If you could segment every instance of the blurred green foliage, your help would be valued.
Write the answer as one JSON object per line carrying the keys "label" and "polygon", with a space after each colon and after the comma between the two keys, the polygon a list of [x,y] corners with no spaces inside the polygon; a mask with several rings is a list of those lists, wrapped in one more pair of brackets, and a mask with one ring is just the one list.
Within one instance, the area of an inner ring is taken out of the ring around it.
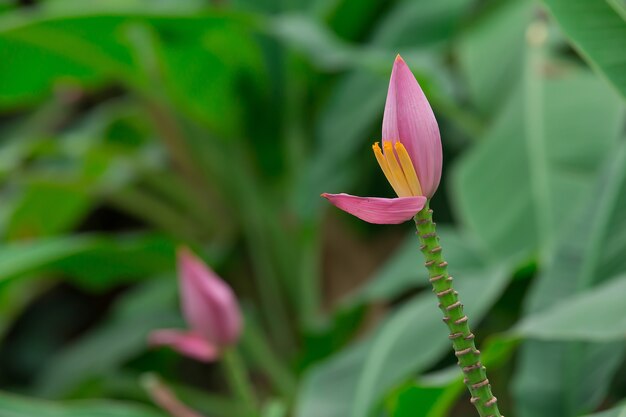
{"label": "blurred green foliage", "polygon": [[263,417],[465,416],[472,413],[433,297],[426,290],[417,240],[402,227],[367,226],[330,207],[318,197],[322,191],[392,195],[368,149],[379,136],[388,77],[395,53],[402,53],[428,96],[441,128],[445,155],[443,183],[432,203],[453,274],[477,334],[503,414],[517,417],[577,416],[617,407],[593,416],[622,416],[626,385],[624,365],[626,242],[626,10],[619,0],[439,0],[291,0],[126,0],[34,0],[0,2],[0,235],[0,417],[162,416],[141,387],[141,375],[158,372],[185,403],[209,416],[240,416],[245,413],[223,386],[219,365],[200,365],[164,349],[148,350],[145,336],[153,329],[181,325],[175,276],[175,248],[189,244],[232,285],[245,306],[246,330],[240,347],[261,400]]}

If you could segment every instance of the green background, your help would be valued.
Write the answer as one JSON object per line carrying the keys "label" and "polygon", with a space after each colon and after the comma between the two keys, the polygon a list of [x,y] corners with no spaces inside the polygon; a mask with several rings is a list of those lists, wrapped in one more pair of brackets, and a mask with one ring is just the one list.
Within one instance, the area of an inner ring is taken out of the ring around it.
{"label": "green background", "polygon": [[443,181],[432,203],[450,269],[478,338],[501,411],[508,417],[622,416],[626,411],[620,403],[626,396],[626,19],[626,3],[620,0],[391,0],[108,0],[4,0],[0,10],[0,417],[164,417],[145,391],[147,375],[158,375],[191,407],[210,417],[244,417],[244,411],[225,386],[219,364],[202,365],[166,349],[149,349],[145,338],[152,329],[184,326],[178,304],[175,251],[180,244],[192,247],[236,290],[246,318],[245,332],[239,347],[261,402],[260,417],[474,416],[422,263],[412,225],[378,226],[363,224],[318,197],[323,192],[392,197],[369,147],[379,139],[386,91],[393,58],[400,52],[425,91],[439,123],[444,151]]}

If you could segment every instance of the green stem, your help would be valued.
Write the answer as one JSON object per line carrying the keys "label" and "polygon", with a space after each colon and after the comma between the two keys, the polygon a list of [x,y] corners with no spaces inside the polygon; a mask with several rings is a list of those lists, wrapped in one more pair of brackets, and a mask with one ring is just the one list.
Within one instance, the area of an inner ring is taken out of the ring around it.
{"label": "green stem", "polygon": [[[308,157],[307,146],[310,142],[305,120],[307,115],[306,102],[307,85],[309,69],[298,53],[290,49],[286,49],[284,58],[285,64],[285,92],[286,102],[283,121],[285,137],[288,138],[286,148],[290,182],[290,189],[296,190],[298,184],[302,183],[304,174],[302,168],[306,163]],[[318,247],[318,238],[317,227],[308,223],[303,224],[295,238],[300,240],[302,249],[300,255],[295,255],[296,265],[292,261],[286,270],[289,281],[294,281],[289,271],[299,270],[295,282],[295,291],[291,293],[296,303],[296,311],[300,325],[306,329],[312,328],[318,313],[319,302]],[[280,235],[285,235],[282,229]]]}
{"label": "green stem", "polygon": [[234,347],[223,352],[222,361],[227,379],[232,390],[237,399],[241,401],[246,410],[245,417],[253,417],[257,415],[257,403],[255,395],[247,374],[246,369],[240,356],[235,347]]}
{"label": "green stem", "polygon": [[287,399],[291,401],[297,385],[295,378],[269,345],[264,335],[256,322],[252,322],[252,320],[246,320],[246,330],[240,344],[243,350],[260,370],[262,370],[276,390]]}
{"label": "green stem", "polygon": [[423,209],[414,217],[421,245],[420,249],[424,255],[433,291],[439,299],[439,306],[444,315],[443,319],[450,331],[449,337],[452,343],[460,367],[465,375],[464,382],[471,394],[471,401],[481,417],[502,417],[497,405],[497,398],[493,396],[485,368],[480,361],[480,351],[475,348],[474,335],[470,329],[467,316],[463,312],[463,305],[459,302],[458,294],[452,287],[452,277],[448,274],[447,267],[432,218],[432,211],[427,203]]}
{"label": "green stem", "polygon": [[320,270],[320,249],[321,249],[319,228],[315,221],[307,221],[301,226],[300,239],[301,252],[300,261],[300,277],[299,296],[298,298],[300,306],[300,325],[308,330],[314,328],[320,320]]}
{"label": "green stem", "polygon": [[283,296],[284,282],[280,278],[277,262],[280,257],[276,257],[272,251],[275,243],[272,239],[272,230],[278,230],[269,208],[267,199],[260,194],[264,188],[256,179],[247,159],[244,150],[236,146],[228,149],[230,155],[237,163],[238,169],[232,170],[231,178],[235,192],[234,199],[240,210],[241,219],[244,225],[244,231],[251,255],[261,301],[266,318],[265,322],[276,345],[283,352],[293,352],[294,346],[291,316],[286,302],[287,298]]}

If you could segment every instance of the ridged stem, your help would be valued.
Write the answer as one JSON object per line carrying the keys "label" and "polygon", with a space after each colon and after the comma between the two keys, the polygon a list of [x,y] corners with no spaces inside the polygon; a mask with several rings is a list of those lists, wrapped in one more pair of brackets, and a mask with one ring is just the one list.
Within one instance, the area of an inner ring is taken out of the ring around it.
{"label": "ridged stem", "polygon": [[475,348],[474,336],[469,327],[468,318],[463,311],[463,306],[459,300],[458,293],[454,289],[452,285],[453,278],[448,274],[447,263],[444,258],[432,217],[432,211],[427,204],[415,217],[415,221],[421,246],[420,248],[425,258],[425,265],[429,272],[430,281],[434,292],[439,300],[439,306],[444,316],[443,320],[450,330],[450,338],[460,367],[465,376],[464,382],[471,394],[471,401],[481,417],[502,417],[497,405],[497,400],[491,391],[491,386],[487,378],[486,371],[480,360],[480,351]]}

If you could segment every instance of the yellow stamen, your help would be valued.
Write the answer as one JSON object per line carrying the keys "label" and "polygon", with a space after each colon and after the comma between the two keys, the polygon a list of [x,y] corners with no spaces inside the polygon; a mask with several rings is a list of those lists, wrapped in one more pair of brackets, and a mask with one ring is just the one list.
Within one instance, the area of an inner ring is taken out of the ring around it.
{"label": "yellow stamen", "polygon": [[400,166],[393,150],[393,147],[390,142],[384,142],[383,147],[384,155],[388,165],[390,171],[396,185],[398,189],[396,192],[399,197],[405,197],[412,196],[413,194],[409,186],[401,167]]}
{"label": "yellow stamen", "polygon": [[384,142],[382,151],[377,141],[372,147],[376,158],[385,176],[396,193],[399,197],[418,196],[423,195],[420,182],[415,170],[413,163],[406,149],[402,143],[396,141],[394,150],[394,146],[389,142]]}
{"label": "yellow stamen", "polygon": [[398,196],[400,188],[395,184],[394,178],[389,168],[387,161],[384,156],[378,142],[375,142],[372,146],[376,159],[384,174],[390,184]]}
{"label": "yellow stamen", "polygon": [[406,149],[402,143],[396,141],[395,145],[395,149],[401,166],[408,184],[413,195],[418,196],[423,195],[420,182],[415,171],[415,169]]}

